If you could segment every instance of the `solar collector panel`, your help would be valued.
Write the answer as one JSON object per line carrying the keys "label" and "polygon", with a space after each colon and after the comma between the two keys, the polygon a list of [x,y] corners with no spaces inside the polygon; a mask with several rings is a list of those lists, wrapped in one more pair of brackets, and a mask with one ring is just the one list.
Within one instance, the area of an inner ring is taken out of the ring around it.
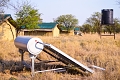
{"label": "solar collector panel", "polygon": [[[54,53],[53,54],[55,54],[57,56],[57,58],[59,58],[64,63],[68,65],[68,64],[71,64],[74,65],[75,67],[78,67],[79,69],[82,69],[83,71],[88,71],[88,72],[93,73],[94,71],[89,68],[88,67],[82,64],[73,58],[71,57],[54,46],[50,44],[50,45],[45,45],[44,48],[49,50]],[[54,57],[54,56],[53,56]],[[56,58],[56,57],[55,58]]]}

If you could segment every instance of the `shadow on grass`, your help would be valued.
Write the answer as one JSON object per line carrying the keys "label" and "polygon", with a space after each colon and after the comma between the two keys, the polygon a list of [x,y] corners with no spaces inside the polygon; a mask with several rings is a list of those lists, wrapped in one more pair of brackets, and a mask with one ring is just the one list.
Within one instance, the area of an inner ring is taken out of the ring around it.
{"label": "shadow on grass", "polygon": [[[65,74],[65,73],[74,75],[78,74],[82,76],[87,76],[90,74],[83,72],[83,71],[73,67],[70,67],[59,64],[54,63],[50,64],[52,63],[45,63],[41,62],[43,63],[39,62],[41,63],[35,63],[35,71],[39,71],[52,69],[59,68],[65,68],[66,71],[62,72],[55,72],[59,74],[60,73]],[[25,71],[28,72],[26,71],[30,72],[32,70],[29,68],[24,66],[21,62],[22,61],[17,61],[17,62],[10,60],[12,61],[6,61],[1,59],[0,62],[0,72],[5,73],[3,74],[9,73],[7,74],[15,75],[12,73],[20,73],[24,71]],[[31,65],[31,62],[30,61],[26,62],[30,64],[28,65]]]}

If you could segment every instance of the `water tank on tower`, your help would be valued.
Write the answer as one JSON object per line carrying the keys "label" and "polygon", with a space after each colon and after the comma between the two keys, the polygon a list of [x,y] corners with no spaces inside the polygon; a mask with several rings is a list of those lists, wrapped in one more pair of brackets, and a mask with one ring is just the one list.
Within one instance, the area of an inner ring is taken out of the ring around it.
{"label": "water tank on tower", "polygon": [[113,9],[103,9],[102,11],[102,15],[101,24],[104,25],[112,25],[113,23]]}

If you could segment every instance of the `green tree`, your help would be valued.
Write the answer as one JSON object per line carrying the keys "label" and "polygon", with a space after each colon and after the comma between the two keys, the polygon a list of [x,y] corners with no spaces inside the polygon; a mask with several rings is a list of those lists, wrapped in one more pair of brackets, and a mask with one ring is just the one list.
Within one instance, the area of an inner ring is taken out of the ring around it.
{"label": "green tree", "polygon": [[114,20],[114,25],[105,25],[103,29],[101,30],[107,32],[110,34],[115,32],[118,33],[120,32],[120,20],[116,18],[114,18],[113,22]]}
{"label": "green tree", "polygon": [[58,17],[57,18],[55,21],[56,22],[59,24],[59,28],[62,28],[60,27],[65,28],[66,28],[69,33],[70,31],[70,30],[74,29],[75,25],[76,27],[78,23],[78,19],[74,18],[76,17],[71,14],[66,14],[68,15],[62,15]]}
{"label": "green tree", "polygon": [[18,34],[21,29],[21,28],[32,29],[38,28],[38,24],[42,22],[42,18],[41,20],[40,15],[38,12],[38,10],[33,7],[32,8],[32,4],[31,6],[28,2],[25,2],[23,3],[19,6],[17,7],[12,5],[15,10],[16,10],[16,15],[15,13],[16,17],[17,29],[16,27],[17,34],[15,35],[19,35]]}
{"label": "green tree", "polygon": [[[100,29],[100,26],[102,28],[102,30],[104,33],[107,32],[110,33],[110,34],[113,33],[115,31],[117,33],[120,32],[120,22],[119,19],[116,18],[114,18],[114,25],[104,25],[105,26],[101,25],[101,13],[98,12],[96,12],[94,14],[92,14],[93,15],[86,20],[86,24],[88,24],[91,25],[92,28],[91,28],[91,32],[97,32],[98,34],[100,34],[100,31],[101,29]],[[102,27],[101,26],[102,26]],[[88,28],[89,29],[89,28]],[[89,31],[89,30],[88,30]]]}
{"label": "green tree", "polygon": [[115,29],[113,25],[106,25],[104,28],[106,32],[110,33],[109,34],[113,33]]}
{"label": "green tree", "polygon": [[82,25],[81,29],[80,27],[81,32],[86,33],[92,32],[91,31],[92,26],[89,24],[85,24],[83,25]]}
{"label": "green tree", "polygon": [[115,26],[115,32],[118,33],[120,32],[120,20],[117,18],[114,19],[114,25],[115,23],[114,28]]}
{"label": "green tree", "polygon": [[91,14],[93,15],[87,19],[86,22],[86,23],[91,25],[92,27],[92,31],[95,32],[100,33],[100,29],[101,21],[101,13],[97,12],[93,13],[95,14]]}

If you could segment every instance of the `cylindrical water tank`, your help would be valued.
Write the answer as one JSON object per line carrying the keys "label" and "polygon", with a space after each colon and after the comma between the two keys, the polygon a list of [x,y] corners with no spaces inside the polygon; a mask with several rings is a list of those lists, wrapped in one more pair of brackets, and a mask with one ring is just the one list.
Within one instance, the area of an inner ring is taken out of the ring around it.
{"label": "cylindrical water tank", "polygon": [[104,25],[109,25],[113,24],[113,9],[103,9],[102,11],[102,15],[101,24]]}
{"label": "cylindrical water tank", "polygon": [[14,42],[14,43],[16,47],[25,51],[27,51],[32,54],[35,55],[37,55],[43,50],[44,46],[42,43],[43,43],[41,39],[39,38],[34,38],[26,36],[18,36],[18,38],[17,36]]}

